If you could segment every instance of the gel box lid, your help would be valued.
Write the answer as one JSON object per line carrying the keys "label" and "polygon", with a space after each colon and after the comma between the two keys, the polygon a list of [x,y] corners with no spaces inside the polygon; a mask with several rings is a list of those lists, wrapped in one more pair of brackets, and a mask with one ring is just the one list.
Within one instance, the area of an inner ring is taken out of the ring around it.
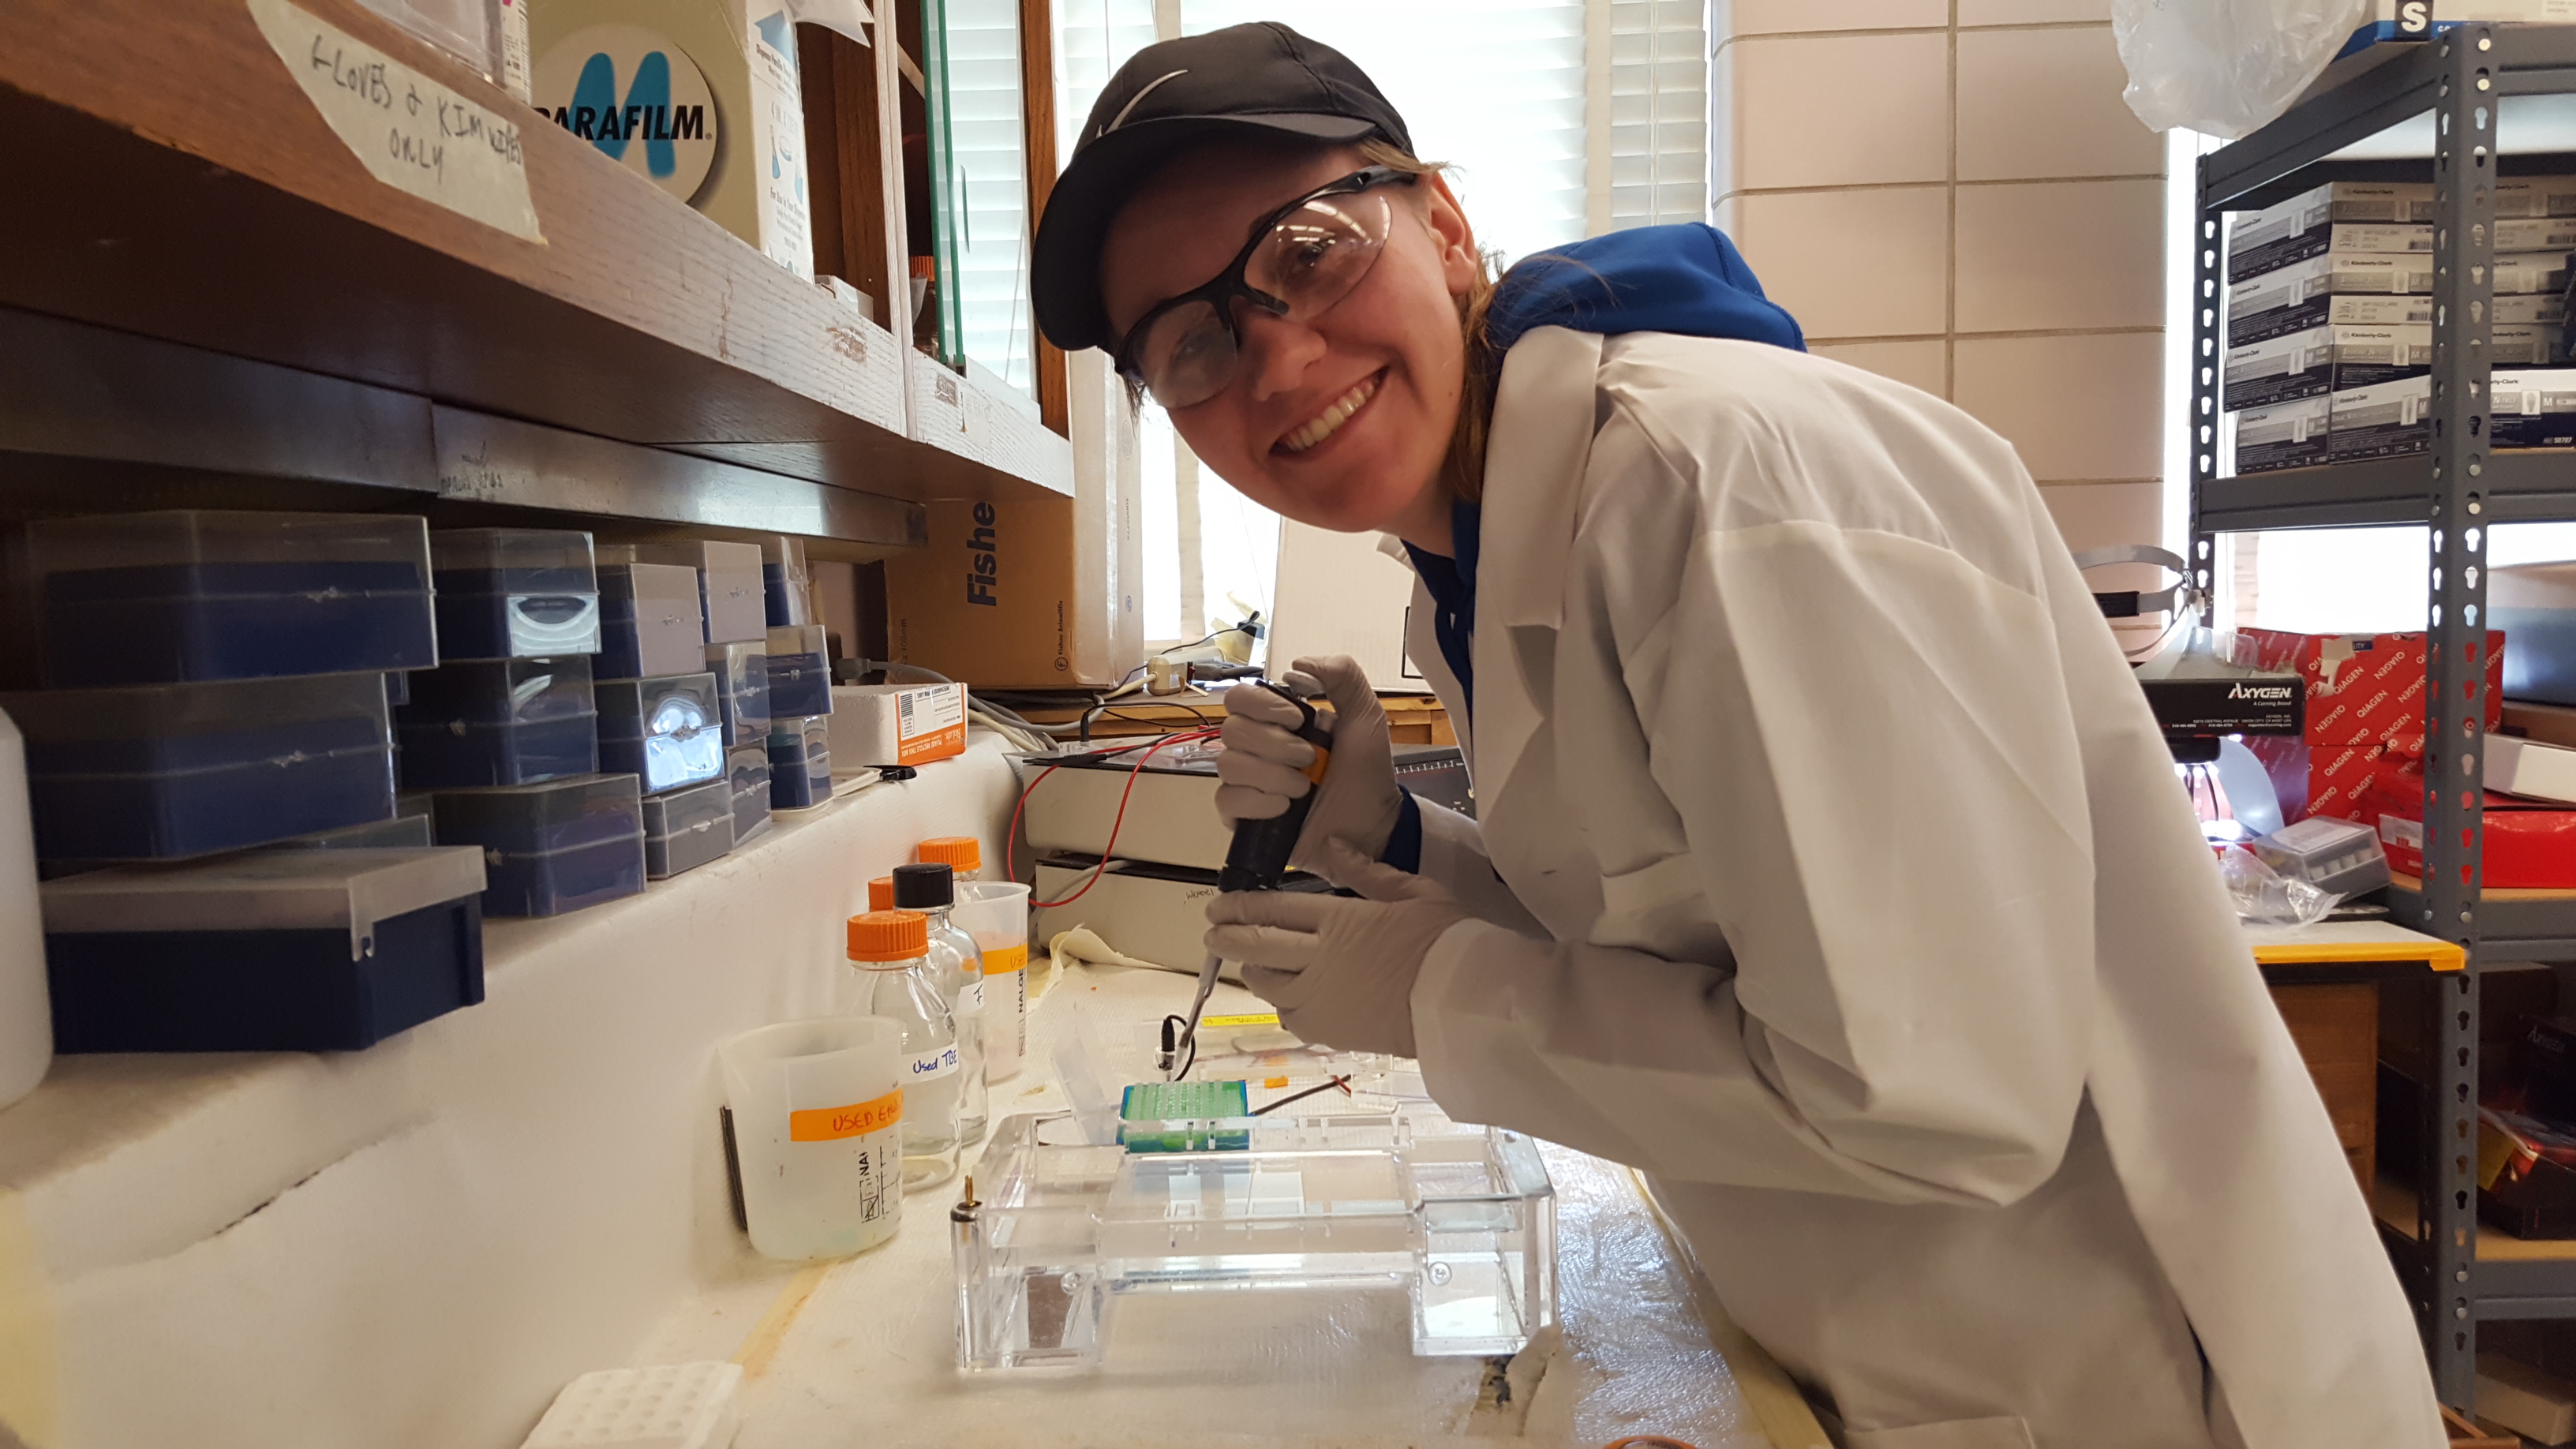
{"label": "gel box lid", "polygon": [[370,955],[378,922],[481,893],[486,883],[481,852],[471,848],[407,848],[256,851],[178,867],[119,867],[46,882],[38,890],[47,934],[347,929],[353,961]]}
{"label": "gel box lid", "polygon": [[596,592],[596,573],[591,535],[583,531],[511,528],[440,530],[429,535],[434,568],[441,577],[461,574],[490,575],[489,581],[441,578],[439,588],[492,593]]}

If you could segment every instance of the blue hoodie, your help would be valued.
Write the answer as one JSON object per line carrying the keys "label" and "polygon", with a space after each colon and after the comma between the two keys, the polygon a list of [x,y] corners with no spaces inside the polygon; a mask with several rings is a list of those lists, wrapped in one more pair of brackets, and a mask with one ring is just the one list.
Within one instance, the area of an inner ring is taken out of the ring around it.
{"label": "blue hoodie", "polygon": [[[1790,314],[1764,296],[1760,284],[1726,235],[1710,225],[1691,223],[1627,229],[1534,254],[1512,267],[1500,281],[1487,313],[1488,336],[1500,354],[1534,328],[1553,325],[1609,336],[1645,332],[1756,341],[1804,351],[1803,333]],[[1434,637],[1471,708],[1474,688],[1471,652],[1481,508],[1462,500],[1453,505],[1453,558],[1406,546],[1434,604]],[[1406,870],[1418,869],[1420,830],[1418,809],[1408,795],[1384,859]]]}

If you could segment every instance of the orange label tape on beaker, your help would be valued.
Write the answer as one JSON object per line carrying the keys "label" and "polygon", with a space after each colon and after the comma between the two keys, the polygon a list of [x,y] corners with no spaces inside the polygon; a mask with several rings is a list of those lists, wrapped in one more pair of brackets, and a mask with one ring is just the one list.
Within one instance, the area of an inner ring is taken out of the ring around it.
{"label": "orange label tape on beaker", "polygon": [[840,1107],[799,1110],[790,1113],[790,1139],[799,1142],[832,1141],[871,1134],[895,1126],[902,1118],[903,1090],[899,1088],[873,1101]]}
{"label": "orange label tape on beaker", "polygon": [[983,955],[986,975],[1005,974],[1025,969],[1029,950],[1026,944],[1014,946],[983,948]]}

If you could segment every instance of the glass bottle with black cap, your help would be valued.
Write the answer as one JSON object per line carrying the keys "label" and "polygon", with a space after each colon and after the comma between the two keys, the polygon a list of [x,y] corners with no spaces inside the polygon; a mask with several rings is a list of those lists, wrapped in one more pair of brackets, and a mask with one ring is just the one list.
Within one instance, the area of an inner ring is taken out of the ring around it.
{"label": "glass bottle with black cap", "polygon": [[892,871],[892,902],[894,909],[921,912],[927,919],[928,950],[935,974],[942,984],[954,1018],[963,1081],[959,1109],[959,1142],[970,1146],[984,1139],[989,1116],[985,1050],[984,971],[983,955],[971,936],[953,923],[954,877],[952,867],[943,863],[900,865]]}

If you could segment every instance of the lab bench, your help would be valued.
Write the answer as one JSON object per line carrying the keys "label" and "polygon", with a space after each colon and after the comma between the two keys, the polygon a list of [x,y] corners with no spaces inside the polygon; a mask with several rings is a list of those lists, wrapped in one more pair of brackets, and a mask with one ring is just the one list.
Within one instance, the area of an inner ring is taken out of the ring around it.
{"label": "lab bench", "polygon": [[2460,972],[2466,964],[2462,948],[2379,920],[2321,922],[2305,927],[2249,925],[2244,929],[2270,993],[2318,1087],[2343,1148],[2364,1193],[2377,1192],[2381,983],[2391,977]]}
{"label": "lab bench", "polygon": [[[1076,723],[1089,713],[1092,737],[1155,735],[1178,729],[1222,725],[1225,715],[1223,693],[1195,688],[1170,696],[1129,696],[1097,708],[1072,704],[1022,707],[1017,711],[1033,723],[1052,725]],[[1379,699],[1388,717],[1392,744],[1457,745],[1455,727],[1435,695],[1380,694]]]}

